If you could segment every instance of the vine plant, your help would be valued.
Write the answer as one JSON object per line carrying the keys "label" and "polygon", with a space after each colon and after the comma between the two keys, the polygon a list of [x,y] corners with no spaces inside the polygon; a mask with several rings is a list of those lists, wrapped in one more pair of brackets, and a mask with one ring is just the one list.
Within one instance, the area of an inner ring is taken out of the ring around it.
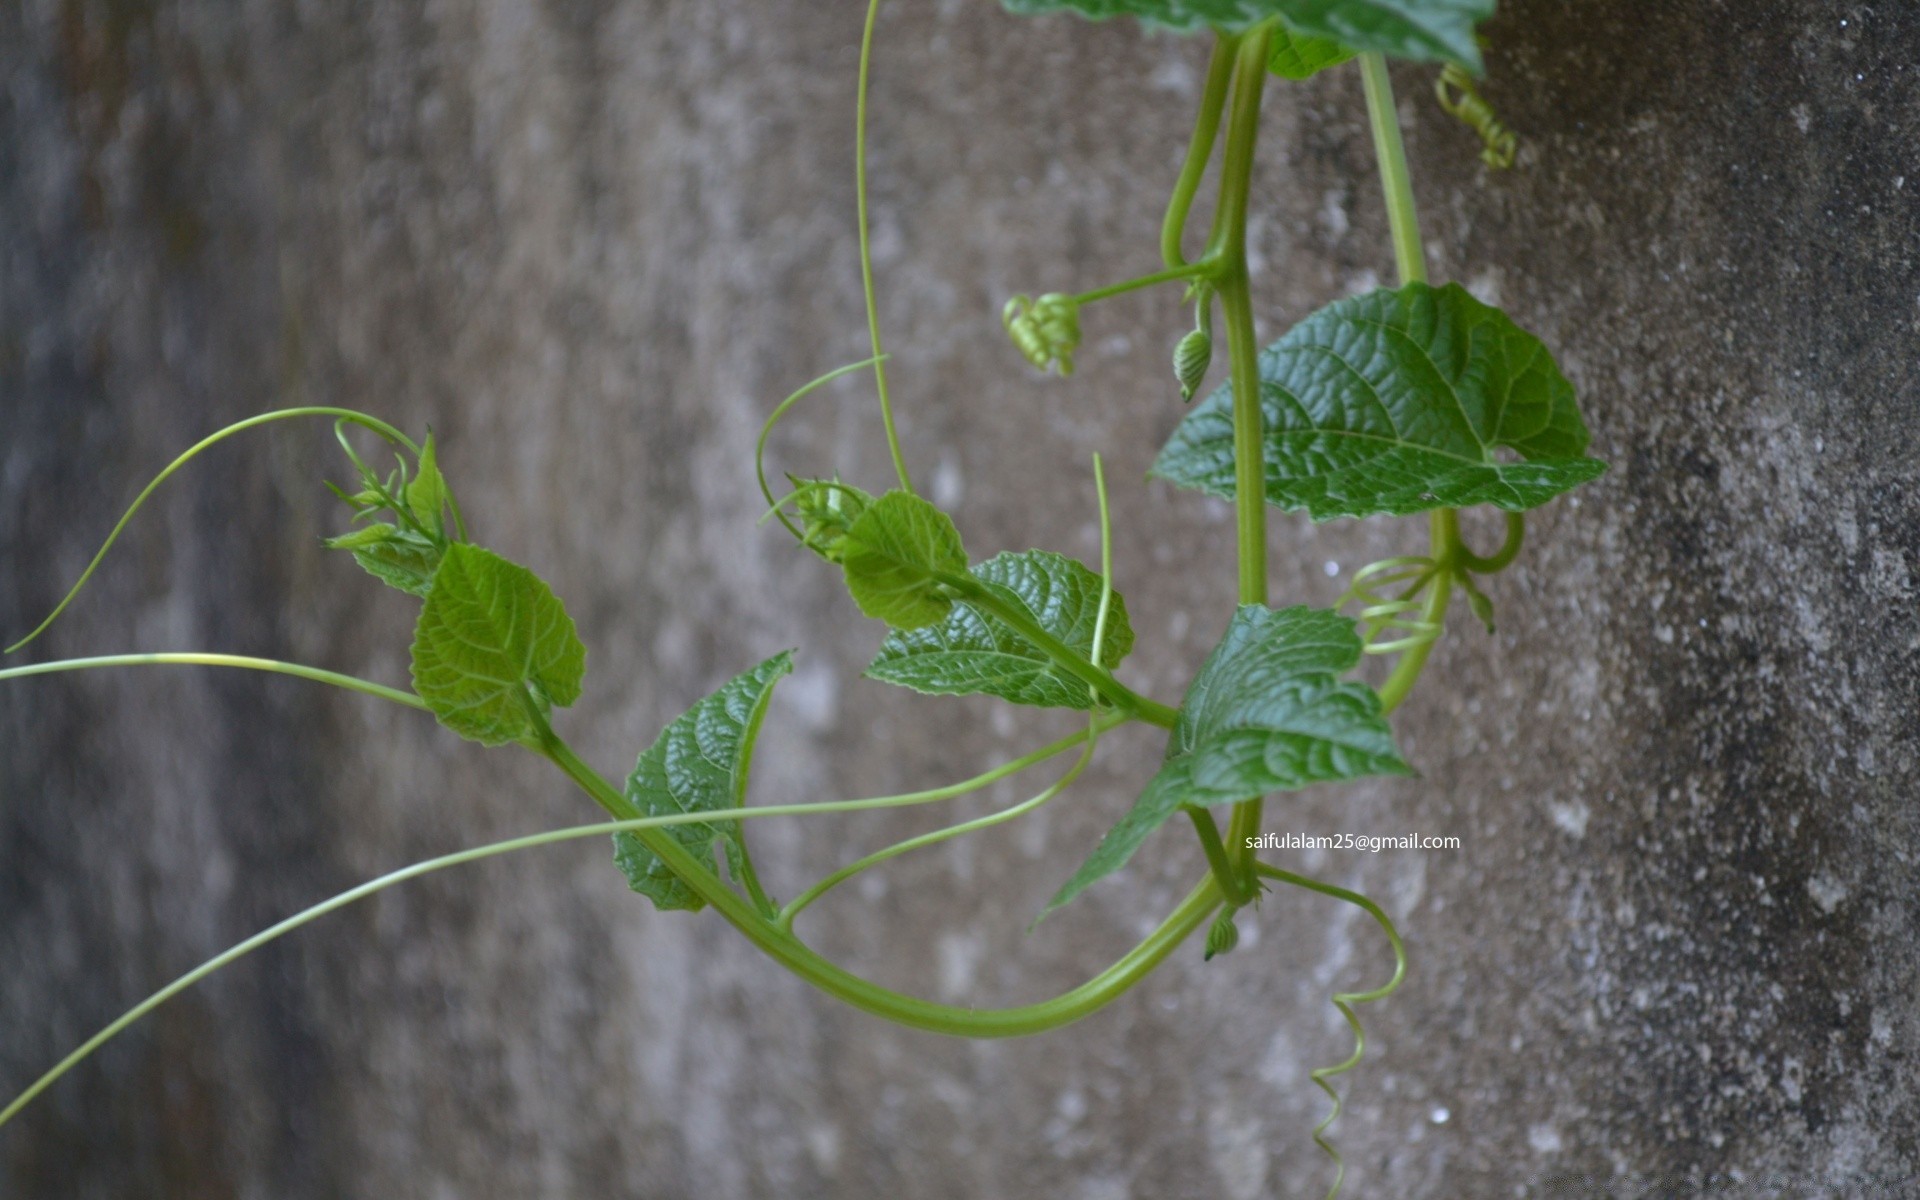
{"label": "vine plant", "polygon": [[[217,654],[134,654],[0,669],[0,678],[127,664],[192,664],[278,671],[427,711],[454,733],[487,746],[518,745],[555,765],[612,819],[424,861],[325,901],[205,963],[113,1023],[0,1110],[0,1125],[111,1036],[196,980],[305,922],[402,880],[482,857],[585,836],[613,836],[616,862],[632,887],[662,909],[712,908],[769,957],[822,990],[879,1018],[965,1038],[1036,1034],[1078,1020],[1120,997],[1205,924],[1207,958],[1234,948],[1234,913],[1280,882],[1359,906],[1381,925],[1397,961],[1387,985],[1333,997],[1356,1036],[1351,1057],[1311,1075],[1334,1102],[1313,1138],[1334,1160],[1333,1195],[1345,1171],[1325,1132],[1341,1106],[1330,1079],[1358,1063],[1364,1043],[1353,1005],[1390,994],[1406,972],[1399,934],[1368,897],[1264,863],[1255,852],[1264,795],[1372,775],[1409,774],[1385,717],[1407,697],[1440,635],[1456,590],[1490,623],[1491,604],[1474,580],[1503,570],[1521,550],[1525,511],[1601,474],[1571,388],[1540,341],[1459,287],[1429,284],[1386,62],[1388,56],[1441,63],[1440,101],[1481,133],[1489,166],[1511,164],[1514,141],[1473,88],[1480,61],[1475,29],[1495,0],[1003,0],[1013,12],[1128,16],[1213,39],[1194,132],[1159,234],[1160,270],[1084,293],[1013,297],[1002,315],[1013,343],[1036,368],[1071,373],[1083,308],[1126,291],[1177,282],[1195,308],[1195,328],[1175,345],[1173,392],[1190,401],[1209,371],[1218,306],[1229,378],[1187,414],[1154,464],[1153,475],[1233,502],[1237,525],[1239,606],[1177,707],[1139,694],[1114,674],[1135,640],[1126,606],[1114,589],[1105,477],[1094,458],[1103,548],[1099,572],[1057,553],[1031,549],[972,564],[951,518],[915,491],[894,422],[867,244],[865,103],[878,0],[869,0],[860,61],[856,168],[861,261],[873,356],[812,381],[771,412],[755,461],[770,511],[800,545],[840,570],[853,603],[889,628],[869,676],[929,694],[976,694],[1087,713],[1085,729],[957,784],[905,795],[802,805],[744,805],[757,730],[793,654],[781,651],[733,679],[668,726],[619,787],[581,759],[555,729],[554,714],[580,697],[586,653],[561,602],[533,572],[472,542],[430,436],[419,442],[372,415],[327,406],[271,411],[220,431],[185,452],[140,493],[67,597],[17,651],[63,612],[153,490],[210,444],[273,421],[330,417],[354,472],[350,531],[329,541],[377,578],[422,600],[412,645],[410,692],[303,665]],[[1162,767],[1046,907],[1049,912],[1121,867],[1163,823],[1188,820],[1210,868],[1158,927],[1094,979],[1043,1002],[996,1010],[948,1006],[884,988],[825,959],[795,932],[796,917],[834,886],[892,856],[1024,815],[1061,793],[1087,765],[1104,732],[1131,721],[1165,727],[1170,741]],[[1262,351],[1256,341],[1245,239],[1262,95],[1270,76],[1299,80],[1356,59],[1370,115],[1401,285],[1330,303]],[[908,840],[843,866],[782,905],[760,884],[742,823],[747,819],[923,804],[962,795],[1077,750],[1069,768],[1023,804]],[[785,496],[773,494],[763,462],[770,432],[795,403],[829,379],[871,367],[898,486],[877,495],[834,476],[792,476]],[[1267,605],[1266,506],[1315,518],[1428,515],[1428,550],[1364,567],[1336,610]],[[1506,542],[1485,558],[1463,544],[1456,512],[1477,504],[1506,512]],[[1212,223],[1198,256],[1187,258],[1189,216],[1219,146]],[[1350,675],[1367,654],[1396,660],[1378,691]],[[356,447],[350,433],[377,438],[396,458],[384,475]]]}

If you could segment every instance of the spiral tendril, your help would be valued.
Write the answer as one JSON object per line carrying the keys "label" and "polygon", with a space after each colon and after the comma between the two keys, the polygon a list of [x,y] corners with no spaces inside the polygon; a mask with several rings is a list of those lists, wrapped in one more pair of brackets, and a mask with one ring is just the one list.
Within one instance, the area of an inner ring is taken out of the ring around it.
{"label": "spiral tendril", "polygon": [[[1403,652],[1439,639],[1441,624],[1411,615],[1422,608],[1419,596],[1438,574],[1439,568],[1433,559],[1421,555],[1384,559],[1357,570],[1348,589],[1335,606],[1340,609],[1357,603],[1364,654],[1381,655]],[[1393,587],[1407,585],[1398,595],[1390,594]],[[1381,640],[1390,630],[1395,636]]]}
{"label": "spiral tendril", "polygon": [[1481,160],[1493,170],[1511,169],[1517,153],[1517,137],[1500,122],[1492,107],[1480,94],[1471,77],[1459,65],[1447,64],[1436,81],[1435,93],[1441,107],[1451,115],[1474,130],[1482,141]]}
{"label": "spiral tendril", "polygon": [[1374,919],[1389,940],[1395,959],[1394,973],[1385,985],[1366,992],[1336,992],[1330,1000],[1346,1022],[1356,1041],[1352,1054],[1339,1064],[1310,1070],[1309,1077],[1330,1099],[1333,1107],[1312,1132],[1315,1144],[1332,1159],[1337,1172],[1325,1200],[1337,1200],[1344,1180],[1345,1161],[1325,1133],[1343,1112],[1343,1101],[1331,1081],[1358,1065],[1365,1053],[1365,1031],[1352,1006],[1379,1001],[1393,994],[1404,979],[1407,965],[1404,947],[1395,925],[1378,904],[1362,894],[1263,863],[1255,863],[1257,874],[1357,906]]}

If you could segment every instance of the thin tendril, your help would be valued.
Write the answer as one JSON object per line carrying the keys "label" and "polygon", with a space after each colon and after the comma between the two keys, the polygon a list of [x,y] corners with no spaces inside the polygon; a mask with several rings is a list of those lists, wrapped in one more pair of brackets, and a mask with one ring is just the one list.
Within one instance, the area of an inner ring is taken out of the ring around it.
{"label": "thin tendril", "polygon": [[1325,1200],[1337,1200],[1344,1178],[1345,1164],[1337,1149],[1324,1134],[1342,1113],[1342,1099],[1330,1080],[1352,1070],[1363,1059],[1365,1048],[1364,1030],[1352,1005],[1378,1001],[1390,996],[1400,985],[1406,974],[1406,960],[1403,943],[1392,921],[1376,903],[1362,894],[1293,873],[1263,862],[1256,862],[1253,867],[1262,876],[1300,887],[1359,907],[1378,923],[1390,942],[1395,958],[1394,974],[1384,986],[1369,991],[1334,993],[1332,1004],[1342,1015],[1355,1038],[1355,1047],[1351,1055],[1339,1064],[1310,1071],[1308,1077],[1330,1097],[1333,1107],[1312,1133],[1314,1141],[1335,1163],[1336,1175]]}
{"label": "thin tendril", "polygon": [[787,529],[797,537],[801,534],[780,510],[790,500],[776,501],[770,488],[764,465],[766,448],[775,425],[798,401],[824,385],[844,375],[868,366],[877,366],[882,356],[877,356],[858,362],[844,365],[814,379],[792,393],[773,410],[764,424],[756,444],[755,457],[755,468],[759,486],[770,507],[769,516],[778,516]]}
{"label": "thin tendril", "polygon": [[141,653],[63,660],[0,670],[0,681],[38,675],[99,668],[147,665],[190,665],[239,668],[293,676],[340,687],[422,710],[428,707],[417,695],[351,676],[299,664],[261,658],[202,652],[168,652],[164,653]]}
{"label": "thin tendril", "polygon": [[419,449],[405,434],[375,417],[353,410],[334,407],[310,406],[268,412],[232,424],[197,443],[173,461],[142,490],[112,529],[105,541],[73,586],[47,617],[27,635],[5,649],[4,653],[16,652],[38,638],[65,610],[90,579],[131,519],[160,485],[197,455],[226,438],[255,427],[276,421],[309,416],[331,416],[360,425],[374,432],[390,443],[402,446],[418,457]]}
{"label": "thin tendril", "polygon": [[[320,902],[209,959],[127,1011],[34,1082],[0,1112],[0,1127],[54,1082],[119,1033],[170,998],[227,965],[318,918],[392,886],[434,872],[491,857],[572,840],[686,824],[704,824],[753,818],[821,815],[925,803],[961,795],[1084,743],[1082,761],[1052,791],[1056,791],[1077,775],[1103,727],[1097,720],[1085,731],[1057,741],[975,779],[938,789],[870,799],[676,813],[601,823],[524,836],[434,858],[402,868]],[[7,674],[37,673],[55,665],[22,668]]]}
{"label": "thin tendril", "polygon": [[1013,820],[1040,807],[1058,795],[1074,782],[1090,763],[1100,734],[1109,726],[1096,718],[1090,722],[1081,755],[1063,776],[1038,794],[1009,808],[903,840],[848,864],[817,882],[783,908],[775,921],[777,927],[789,932],[798,915],[835,887],[863,871],[905,853]]}
{"label": "thin tendril", "polygon": [[[1361,605],[1358,614],[1365,654],[1382,655],[1403,652],[1439,639],[1442,631],[1440,624],[1410,615],[1424,607],[1418,598],[1440,569],[1426,556],[1400,556],[1369,564],[1356,572],[1349,587],[1334,607],[1338,610],[1356,602]],[[1410,583],[1397,597],[1387,597],[1381,590],[1403,583]],[[1376,640],[1387,629],[1404,635],[1384,641]]]}
{"label": "thin tendril", "polygon": [[869,231],[867,172],[867,113],[872,44],[881,0],[870,0],[863,30],[858,69],[856,112],[856,158],[855,162],[858,235],[863,291],[873,356],[871,361],[890,454],[902,488],[910,493],[914,491],[897,436],[885,371],[885,358],[879,324]]}

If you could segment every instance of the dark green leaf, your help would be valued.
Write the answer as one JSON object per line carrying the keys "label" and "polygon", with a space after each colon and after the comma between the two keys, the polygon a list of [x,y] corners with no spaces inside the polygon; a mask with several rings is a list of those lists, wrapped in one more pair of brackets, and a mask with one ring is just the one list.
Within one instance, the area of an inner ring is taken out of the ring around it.
{"label": "dark green leaf", "polygon": [[850,593],[865,615],[882,620],[897,629],[912,629],[934,624],[946,618],[953,604],[937,574],[960,575],[968,570],[964,548],[952,520],[930,503],[909,492],[895,490],[870,503],[851,524],[841,546],[843,568]]}
{"label": "dark green leaf", "polygon": [[416,691],[445,726],[472,740],[493,746],[528,737],[535,729],[529,707],[568,706],[578,699],[586,653],[560,600],[530,571],[478,546],[451,544],[435,572],[416,629],[412,647],[412,675]]}
{"label": "dark green leaf", "polygon": [[[1438,508],[1491,504],[1510,511],[1527,510],[1603,473],[1606,464],[1584,456],[1589,437],[1571,388],[1540,341],[1458,286],[1410,285],[1337,302],[1317,311],[1259,356],[1268,502],[1288,510],[1306,509],[1317,521],[1343,516],[1402,515]],[[1153,475],[1227,499],[1235,494],[1230,383],[1199,404],[1179,426],[1154,465]],[[1500,461],[1500,448],[1515,452],[1523,461]]]}
{"label": "dark green leaf", "polygon": [[1238,609],[1226,633],[1188,689],[1162,767],[1132,808],[1049,904],[1050,910],[1068,902],[1089,884],[1123,866],[1148,836],[1184,805],[1213,806],[1319,783],[1373,775],[1411,775],[1395,748],[1377,696],[1366,685],[1337,678],[1358,664],[1362,647],[1352,621],[1331,611],[1297,607],[1279,610],[1249,604]]}
{"label": "dark green leaf", "polygon": [[[640,757],[626,787],[627,798],[647,816],[734,809],[743,805],[755,740],[775,683],[792,670],[792,652],[780,653],[734,679],[671,723]],[[705,903],[632,833],[615,834],[615,859],[633,890],[646,896],[662,909],[698,909]],[[711,866],[716,843],[726,850],[732,874],[738,879],[744,870],[745,850],[737,821],[666,826],[660,832],[670,835],[699,860]]]}
{"label": "dark green leaf", "polygon": [[[1022,705],[1090,709],[1092,701],[1087,684],[1059,671],[1045,654],[1004,624],[963,602],[955,603],[944,622],[912,631],[891,633],[867,673],[870,677],[930,694],[991,694]],[[1035,550],[997,555],[971,571],[1004,602],[1029,615],[1040,627],[1086,658],[1091,656],[1101,590],[1100,577],[1079,563],[1056,553]],[[1111,669],[1132,649],[1133,637],[1123,600],[1114,594],[1103,639],[1102,665]]]}
{"label": "dark green leaf", "polygon": [[1332,41],[1356,51],[1376,51],[1395,57],[1431,61],[1454,61],[1477,71],[1481,62],[1474,34],[1475,25],[1493,14],[1496,0],[1002,0],[1007,9],[1020,15],[1072,11],[1093,19],[1132,15],[1148,23],[1187,32],[1208,28],[1235,33],[1269,17],[1279,16],[1295,34]]}
{"label": "dark green leaf", "polygon": [[1283,26],[1273,31],[1268,64],[1274,74],[1292,80],[1304,80],[1323,70],[1345,63],[1355,57],[1356,52],[1336,41],[1292,32]]}

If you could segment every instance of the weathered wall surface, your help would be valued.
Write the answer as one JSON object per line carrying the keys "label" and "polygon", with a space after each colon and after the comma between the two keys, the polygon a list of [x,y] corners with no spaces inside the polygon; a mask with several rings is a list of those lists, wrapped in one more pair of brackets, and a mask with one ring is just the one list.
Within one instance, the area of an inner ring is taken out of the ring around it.
{"label": "weathered wall surface", "polygon": [[[1413,978],[1369,1017],[1372,1051],[1340,1126],[1354,1197],[1544,1196],[1551,1178],[1614,1196],[1904,1196],[1920,1173],[1916,976],[1920,321],[1920,14],[1900,5],[1514,0],[1491,27],[1489,95],[1524,139],[1519,169],[1490,175],[1414,69],[1396,74],[1435,270],[1501,302],[1558,350],[1613,473],[1537,518],[1521,566],[1497,581],[1498,635],[1459,619],[1398,726],[1423,779],[1317,791],[1270,806],[1272,828],[1457,834],[1460,852],[1302,857],[1305,868],[1380,896],[1409,935]],[[857,678],[877,639],[823,568],[761,529],[748,456],[761,415],[798,382],[864,353],[852,221],[850,112],[859,5],[791,2],[200,4],[30,0],[0,7],[0,626],[17,632],[50,606],[140,481],[202,431],[288,402],[355,404],[436,433],[480,538],[541,571],[570,603],[592,652],[588,696],[564,727],[608,771],[724,677],[787,645],[805,649],[769,720],[756,801],[806,800],[943,782],[1065,723],[901,695]],[[1348,1048],[1326,994],[1383,977],[1385,952],[1365,921],[1306,896],[1271,896],[1236,954],[1203,966],[1195,946],[1102,1016],[1037,1040],[977,1046],[893,1029],[838,1006],[764,962],[711,916],[654,915],[589,843],[436,877],[326,921],[180,998],[0,1131],[0,1190],[11,1196],[1310,1197],[1327,1185],[1306,1071]],[[1231,523],[1222,505],[1135,482],[1178,415],[1163,360],[1184,319],[1172,292],[1093,309],[1076,378],[1036,382],[1004,343],[995,314],[1009,292],[1088,287],[1146,269],[1199,84],[1202,48],[1121,25],[1014,21],[983,0],[889,9],[874,87],[875,247],[910,459],[979,554],[1032,544],[1092,555],[1091,450],[1114,465],[1121,580],[1143,638],[1129,677],[1173,698],[1221,628],[1233,591]],[[535,764],[461,744],[420,718],[285,679],[147,669],[0,684],[0,1093],[191,963],[337,888],[428,854],[592,815]],[[318,480],[342,472],[321,427],[226,447],[172,484],[39,656],[207,646],[403,680],[411,606],[316,546],[340,522]],[[1075,792],[1029,823],[913,858],[825,903],[806,925],[823,950],[896,986],[981,1005],[1037,999],[1097,971],[1165,910],[1201,866],[1177,835],[1030,936],[1022,928],[1151,769],[1152,738],[1123,735]],[[1270,95],[1253,209],[1264,334],[1391,272],[1356,77],[1343,72]],[[1422,545],[1419,522],[1312,525],[1276,517],[1274,596],[1328,604],[1357,565]],[[774,443],[778,463],[882,484],[887,468],[868,392],[850,382],[820,395]],[[751,838],[776,893],[938,819],[928,812],[757,826]]]}

